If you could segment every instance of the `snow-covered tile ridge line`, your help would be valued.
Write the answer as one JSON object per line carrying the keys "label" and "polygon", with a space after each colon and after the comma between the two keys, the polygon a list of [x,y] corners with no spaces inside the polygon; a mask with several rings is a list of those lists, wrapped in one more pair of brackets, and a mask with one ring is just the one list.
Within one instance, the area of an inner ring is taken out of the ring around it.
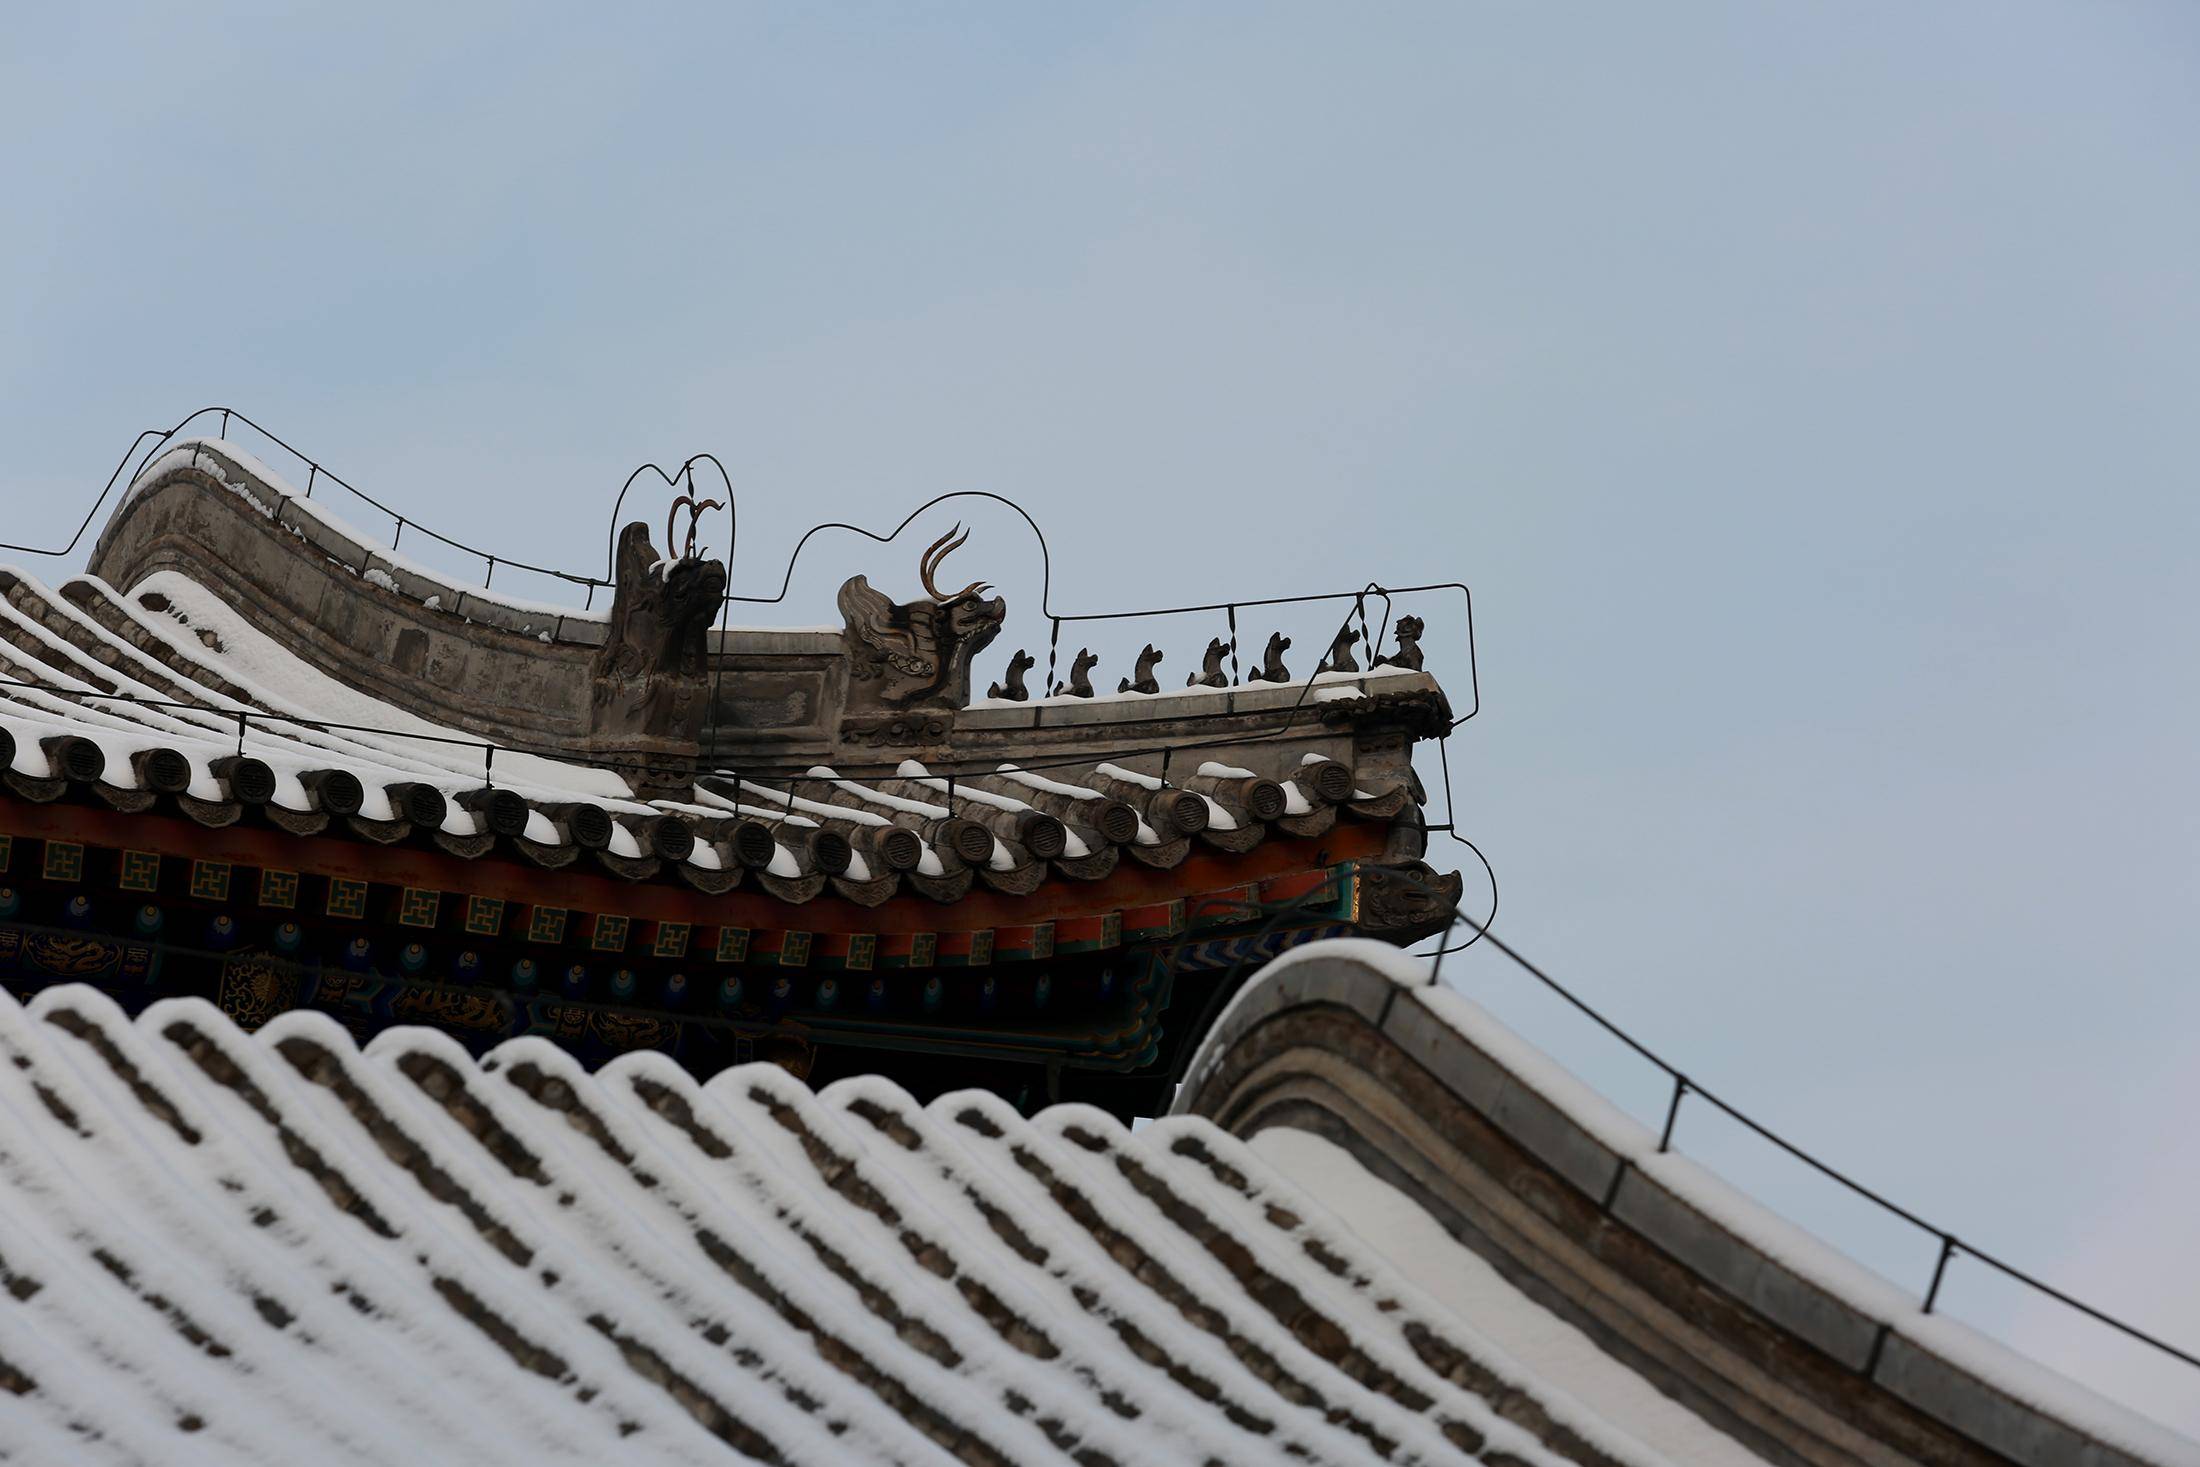
{"label": "snow-covered tile ridge line", "polygon": [[[0,1369],[9,1449],[91,1430],[123,1462],[669,1462],[1063,1462],[1095,1467],[1296,1459],[1315,1463],[1504,1461],[1523,1467],[1661,1467],[1664,1460],[1590,1424],[1577,1441],[1529,1429],[1416,1352],[1367,1283],[1383,1265],[1279,1176],[1205,1122],[1179,1121],[1142,1138],[1079,1106],[1024,1119],[994,1096],[967,1092],[923,1107],[884,1081],[847,1081],[822,1097],[771,1065],[740,1066],[700,1085],[664,1055],[631,1054],[593,1075],[546,1040],[511,1040],[478,1060],[437,1031],[389,1029],[363,1050],[327,1015],[293,1011],[249,1037],[203,1000],[160,1001],[133,1020],[96,989],[63,985],[22,1006],[0,994]],[[1413,1317],[1468,1341],[1466,1323],[1416,1308]],[[1274,1301],[1298,1297],[1327,1323],[1312,1328]]]}
{"label": "snow-covered tile ridge line", "polygon": [[[526,597],[489,585],[464,582],[401,552],[394,544],[362,531],[235,441],[202,434],[174,439],[131,480],[107,523],[112,527],[145,489],[179,469],[190,468],[208,475],[260,516],[276,523],[370,585],[456,616],[471,616],[544,641],[596,645],[609,620],[612,586],[604,578],[532,565],[451,541],[414,519],[372,505],[402,527],[416,529],[493,568],[507,568],[592,591],[583,607]],[[713,645],[748,636],[838,639],[840,625],[714,625],[708,633]],[[585,628],[594,635],[567,637],[567,628]]]}
{"label": "snow-covered tile ridge line", "polygon": [[[954,819],[963,858],[982,880],[1022,892],[1051,874],[1086,882],[1109,875],[1121,844],[1153,849],[1150,865],[1175,866],[1190,853],[1185,842],[1168,848],[1143,814],[1089,788],[1003,774],[941,779],[912,763],[886,779],[899,793],[824,774],[824,785],[797,778],[789,789],[744,782],[685,801],[639,800],[612,771],[501,747],[493,767],[483,744],[346,686],[274,642],[198,582],[174,570],[149,573],[128,598],[92,577],[55,592],[28,576],[14,575],[0,601],[0,674],[0,728],[0,773],[49,784],[35,798],[64,798],[73,782],[92,800],[124,791],[203,823],[266,819],[293,833],[400,840],[423,834],[466,859],[515,856],[535,864],[566,864],[578,848],[622,880],[677,879],[716,892],[750,878],[793,903],[813,899],[817,888],[770,883],[855,882],[874,903],[908,883],[938,882],[925,895],[955,901],[969,888],[962,864],[951,870],[929,838],[936,823]],[[1074,817],[1089,803],[1105,831],[1036,807],[1051,803]],[[1217,832],[1237,828],[1226,811],[1205,822]],[[71,747],[81,745],[60,770],[47,753]],[[892,832],[885,864],[875,859],[880,832]],[[844,827],[817,843],[829,821]]]}
{"label": "snow-covered tile ridge line", "polygon": [[[432,588],[429,594],[455,615],[465,603],[487,603],[517,615],[543,618],[546,633],[559,622],[600,623],[608,621],[608,607],[579,608],[517,596],[491,588],[457,582],[354,527],[319,500],[309,497],[243,446],[218,437],[196,436],[176,440],[133,479],[113,515],[117,520],[144,488],[178,469],[193,468],[210,475],[264,517],[298,533],[363,577],[379,571],[389,590],[396,590],[395,571]],[[521,563],[499,557],[496,564],[517,566]],[[487,553],[466,548],[464,552],[488,559]]]}
{"label": "snow-covered tile ridge line", "polygon": [[[2200,1467],[2200,1444],[1944,1315],[1925,1311],[1920,1294],[1897,1286],[1677,1152],[1661,1148],[1660,1138],[1460,993],[1434,983],[1428,960],[1368,940],[1344,939],[1305,944],[1271,963],[1233,998],[1193,1058],[1176,1105],[1183,1113],[1220,1071],[1232,1049],[1263,1022],[1297,1008],[1319,1006],[1349,1009],[1398,1044],[1460,1101],[1601,1206],[1605,1214],[1752,1310],[1956,1430],[2023,1461],[2026,1444],[2058,1436],[2089,1440],[2117,1454],[2102,1459]],[[1916,1354],[1920,1364],[1906,1373],[1890,1362],[1897,1345]],[[1829,1302],[1831,1312],[1803,1305],[1798,1289]],[[1783,1289],[1763,1281],[1777,1274],[1795,1282]]]}

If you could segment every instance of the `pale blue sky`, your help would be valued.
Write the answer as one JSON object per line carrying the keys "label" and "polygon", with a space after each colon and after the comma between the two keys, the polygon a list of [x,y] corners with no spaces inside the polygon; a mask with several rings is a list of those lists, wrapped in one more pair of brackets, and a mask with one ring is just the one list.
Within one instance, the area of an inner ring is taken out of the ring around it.
{"label": "pale blue sky", "polygon": [[[246,408],[370,491],[505,554],[585,566],[628,469],[708,448],[732,467],[744,516],[736,590],[765,590],[801,526],[828,516],[880,522],[954,487],[1017,494],[1053,532],[1058,608],[1073,610],[1455,578],[1476,586],[1486,713],[1452,741],[1462,818],[1504,881],[1500,930],[1715,1087],[1953,1229],[2146,1324],[2200,1346],[2195,944],[2195,460],[2200,382],[2200,17],[2188,3],[1566,6],[1442,5],[540,7],[44,7],[12,16],[0,62],[0,376],[8,539],[63,535],[134,430],[215,400]],[[2157,1372],[1958,1265],[1947,1305],[2199,1432],[2200,1373]],[[1919,1288],[1933,1246],[1861,1219],[1697,1113],[1682,1146]],[[1655,1115],[1658,1087],[1485,960],[1457,963],[1458,980],[1641,1113]],[[1035,604],[1027,541],[1004,515],[986,512],[950,569]],[[825,546],[787,618],[816,619],[849,569],[911,592],[914,554]],[[1430,651],[1464,692],[1457,624],[1431,609]],[[1215,626],[1156,632],[1180,678]]]}

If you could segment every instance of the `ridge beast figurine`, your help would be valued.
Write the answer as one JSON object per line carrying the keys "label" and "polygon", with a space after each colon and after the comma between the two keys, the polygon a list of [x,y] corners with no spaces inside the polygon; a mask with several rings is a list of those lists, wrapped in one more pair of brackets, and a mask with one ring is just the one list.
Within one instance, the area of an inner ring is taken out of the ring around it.
{"label": "ridge beast figurine", "polygon": [[604,642],[591,659],[590,748],[628,777],[642,795],[686,797],[692,788],[708,694],[707,632],[719,609],[728,579],[723,564],[690,553],[668,562],[651,545],[647,524],[637,521],[624,527],[617,542],[614,597]]}
{"label": "ridge beast figurine", "polygon": [[895,710],[918,706],[961,708],[969,699],[972,659],[998,635],[1005,619],[1005,600],[983,596],[992,587],[978,581],[950,594],[941,592],[934,577],[941,562],[969,539],[959,525],[926,549],[920,563],[920,580],[929,599],[900,605],[870,586],[866,576],[856,575],[843,584],[836,599],[844,620],[843,639],[849,670],[848,708],[851,712]]}

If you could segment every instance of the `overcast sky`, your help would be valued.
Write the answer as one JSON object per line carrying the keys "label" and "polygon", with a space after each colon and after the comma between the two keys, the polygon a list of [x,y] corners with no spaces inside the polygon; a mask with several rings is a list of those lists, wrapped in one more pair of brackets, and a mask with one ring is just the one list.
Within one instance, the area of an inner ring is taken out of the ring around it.
{"label": "overcast sky", "polygon": [[[1460,819],[1503,883],[1498,930],[1715,1089],[1977,1244],[2200,1350],[2200,985],[2194,982],[2200,369],[2200,11],[2189,4],[1496,5],[720,6],[638,20],[631,7],[457,6],[25,8],[0,49],[2,539],[64,539],[134,432],[214,401],[242,407],[356,484],[460,539],[578,569],[599,565],[612,494],[637,463],[712,450],[733,473],[741,515],[735,590],[773,591],[800,528],[825,517],[882,525],[955,488],[1016,495],[1051,533],[1057,612],[1461,579],[1474,585],[1483,709],[1450,743]],[[1947,1307],[2200,1433],[2200,1372],[2150,1362],[1957,1264]],[[1681,1146],[1919,1290],[1936,1245],[1869,1219],[1696,1109]],[[1484,957],[1447,973],[1652,1122],[1660,1083]],[[1036,635],[1033,542],[1006,511],[961,505],[924,519],[909,538],[975,522],[943,576],[1000,582],[1019,620],[981,672]],[[923,544],[820,544],[779,620],[819,620],[852,569],[906,597]],[[1220,625],[1191,617],[1106,642],[1108,687],[1150,635],[1178,680]],[[1428,649],[1464,710],[1468,685],[1457,603],[1427,600]],[[1309,666],[1327,633],[1300,618],[1294,660]]]}

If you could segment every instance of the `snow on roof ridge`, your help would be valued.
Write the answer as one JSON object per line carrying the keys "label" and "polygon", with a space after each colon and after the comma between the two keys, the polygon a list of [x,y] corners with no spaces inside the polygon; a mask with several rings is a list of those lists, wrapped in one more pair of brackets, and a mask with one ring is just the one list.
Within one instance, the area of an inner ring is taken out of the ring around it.
{"label": "snow on roof ridge", "polygon": [[1947,1315],[1924,1313],[1920,1299],[1686,1156],[1660,1148],[1657,1134],[1464,994],[1436,983],[1428,960],[1370,938],[1337,938],[1303,944],[1271,961],[1232,997],[1192,1058],[1180,1097],[1194,1093],[1234,1039],[1233,1020],[1264,1002],[1298,967],[1340,959],[1356,963],[1402,990],[1400,997],[1414,1003],[1648,1178],[1793,1273],[2042,1414],[2144,1459],[2180,1467],[2200,1467],[2200,1444]]}
{"label": "snow on roof ridge", "polygon": [[[377,561],[440,588],[436,595],[461,596],[505,608],[517,614],[562,617],[568,622],[606,623],[609,609],[576,608],[514,596],[504,591],[451,581],[448,574],[416,561],[354,526],[319,500],[308,497],[250,451],[232,441],[213,436],[196,435],[176,440],[131,481],[109,523],[152,481],[173,467],[194,466],[204,471],[208,461],[198,450],[209,450],[227,459],[249,477],[241,482],[216,473],[223,487],[243,498],[263,517],[279,522],[284,511],[312,519],[336,537],[360,546],[370,564],[349,568],[364,577]],[[255,490],[253,480],[276,497],[272,505]]]}
{"label": "snow on roof ridge", "polygon": [[[408,595],[385,566],[437,587],[420,601],[425,607],[459,616],[458,598],[500,608],[521,617],[536,616],[552,619],[546,627],[525,626],[522,631],[552,641],[560,623],[607,624],[610,608],[579,607],[515,595],[507,590],[457,581],[450,574],[411,558],[327,508],[324,500],[309,497],[249,450],[230,440],[206,434],[175,439],[130,482],[110,519],[110,525],[146,485],[171,468],[188,465],[205,470],[209,463],[200,450],[209,450],[229,460],[248,477],[241,482],[221,473],[214,475],[225,489],[245,500],[259,515],[281,524],[285,513],[314,520],[334,537],[360,547],[366,564],[345,567],[383,589]],[[840,634],[839,625],[783,626],[740,626],[712,627],[711,635],[745,633]],[[650,568],[654,573],[669,563],[661,560]],[[271,503],[259,490],[273,495]]]}

